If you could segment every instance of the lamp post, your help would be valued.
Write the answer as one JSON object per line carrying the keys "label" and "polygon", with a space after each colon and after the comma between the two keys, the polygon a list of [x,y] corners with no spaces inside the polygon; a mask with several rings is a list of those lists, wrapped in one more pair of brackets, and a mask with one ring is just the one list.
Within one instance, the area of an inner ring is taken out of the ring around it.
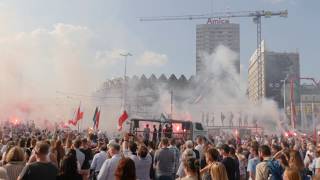
{"label": "lamp post", "polygon": [[123,84],[123,109],[126,110],[126,100],[127,92],[126,88],[128,87],[126,87],[127,83],[126,85],[127,69],[127,60],[128,56],[132,56],[132,54],[128,52],[126,53],[120,53],[120,55],[124,57],[124,76],[123,81],[124,79]]}
{"label": "lamp post", "polygon": [[287,81],[289,77],[288,74],[287,74],[285,78],[285,79],[279,81],[283,82],[283,102],[284,114],[285,116],[283,117],[286,117],[286,81]]}

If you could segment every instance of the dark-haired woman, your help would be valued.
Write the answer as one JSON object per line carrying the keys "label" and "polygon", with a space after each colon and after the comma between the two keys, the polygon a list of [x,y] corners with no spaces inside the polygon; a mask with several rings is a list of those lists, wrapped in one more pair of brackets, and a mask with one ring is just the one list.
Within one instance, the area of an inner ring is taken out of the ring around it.
{"label": "dark-haired woman", "polygon": [[68,154],[64,156],[60,163],[60,174],[57,178],[57,180],[82,180],[82,176],[78,173],[77,162],[77,160],[74,154],[75,153],[69,152]]}
{"label": "dark-haired woman", "polygon": [[185,177],[181,178],[181,180],[200,180],[200,165],[199,161],[195,158],[189,158],[191,159],[186,159],[184,162],[184,171],[186,175]]}
{"label": "dark-haired woman", "polygon": [[118,180],[136,180],[136,176],[135,165],[133,160],[129,158],[123,158],[120,160],[115,173],[115,179]]}

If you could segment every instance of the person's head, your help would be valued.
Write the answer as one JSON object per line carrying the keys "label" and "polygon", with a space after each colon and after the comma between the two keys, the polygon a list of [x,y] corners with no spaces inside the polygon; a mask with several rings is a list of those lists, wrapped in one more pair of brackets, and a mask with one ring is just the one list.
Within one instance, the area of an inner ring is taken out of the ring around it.
{"label": "person's head", "polygon": [[131,141],[129,143],[129,149],[132,153],[136,153],[137,149],[137,144],[135,142]]}
{"label": "person's head", "polygon": [[153,128],[156,129],[156,125],[153,125]]}
{"label": "person's head", "polygon": [[77,138],[78,139],[74,140],[73,145],[73,147],[77,149],[80,148],[82,141],[81,143],[81,139]]}
{"label": "person's head", "polygon": [[118,180],[134,180],[136,179],[135,166],[134,161],[129,158],[123,158],[119,161],[115,174],[115,179]]}
{"label": "person's head", "polygon": [[194,145],[192,141],[190,140],[189,140],[185,142],[186,148],[189,149],[193,149],[194,147]]}
{"label": "person's head", "polygon": [[6,162],[10,163],[11,162],[20,162],[25,160],[24,153],[24,152],[20,147],[16,146],[12,148],[11,148],[6,156]]}
{"label": "person's head", "polygon": [[200,178],[200,165],[199,161],[195,158],[187,158],[189,159],[185,159],[183,163],[184,166],[184,170],[187,175],[189,174],[192,175],[196,175],[199,180]]}
{"label": "person's head", "polygon": [[170,145],[175,146],[176,145],[176,141],[175,138],[171,138],[170,141]]}
{"label": "person's head", "polygon": [[69,153],[63,157],[63,158],[60,162],[60,173],[63,174],[68,174],[72,175],[73,174],[77,174],[77,161],[76,156],[72,153],[71,152]]}
{"label": "person's head", "polygon": [[81,146],[85,148],[89,147],[88,146],[88,142],[87,138],[83,138],[81,141]]}
{"label": "person's head", "polygon": [[149,128],[149,124],[146,124],[146,128]]}
{"label": "person's head", "polygon": [[168,146],[169,144],[168,138],[162,138],[161,141],[161,145],[163,148]]}
{"label": "person's head", "polygon": [[258,156],[259,155],[258,152],[259,151],[258,147],[251,147],[250,149],[250,153],[254,156]]}
{"label": "person's head", "polygon": [[120,149],[120,145],[114,141],[112,140],[111,140],[108,145],[108,153],[112,156],[119,153]]}
{"label": "person's head", "polygon": [[235,149],[236,148],[230,147],[230,153],[228,153],[232,156],[236,156],[235,153],[236,153]]}
{"label": "person's head", "polygon": [[196,143],[202,145],[204,142],[204,140],[202,136],[198,136],[196,139]]}
{"label": "person's head", "polygon": [[299,151],[293,150],[290,151],[289,162],[289,166],[290,168],[294,168],[300,170],[301,172],[304,168],[304,164],[300,154]]}
{"label": "person's head", "polygon": [[220,162],[215,162],[215,164],[214,162],[210,168],[210,171],[211,179],[218,180],[228,180],[228,178],[226,170],[223,164],[219,163]]}
{"label": "person's head", "polygon": [[259,149],[259,156],[262,158],[266,157],[270,157],[271,155],[271,151],[269,147],[270,146],[265,145],[261,145]]}
{"label": "person's head", "polygon": [[223,144],[220,148],[220,154],[223,156],[228,156],[230,152],[230,148],[227,144]]}
{"label": "person's head", "polygon": [[283,176],[283,180],[301,180],[301,179],[300,175],[299,170],[292,168],[286,168],[286,170],[284,172]]}
{"label": "person's head", "polygon": [[214,148],[209,148],[206,152],[205,154],[206,162],[215,162],[219,160],[219,154],[218,150],[217,150]]}
{"label": "person's head", "polygon": [[145,158],[148,154],[148,150],[146,146],[142,145],[140,146],[139,146],[137,155],[142,158]]}
{"label": "person's head", "polygon": [[193,150],[191,149],[186,149],[183,154],[182,158],[183,160],[192,158],[196,158],[196,156]]}
{"label": "person's head", "polygon": [[149,149],[155,150],[156,149],[155,145],[156,146],[154,142],[152,141],[150,141],[147,146],[148,146]]}
{"label": "person's head", "polygon": [[50,146],[47,142],[43,141],[39,141],[39,143],[38,141],[34,149],[35,151],[36,156],[39,160],[40,159],[46,158],[49,152]]}
{"label": "person's head", "polygon": [[272,155],[274,155],[281,150],[281,147],[275,144],[274,143],[271,147],[271,151]]}
{"label": "person's head", "polygon": [[25,148],[26,146],[26,140],[23,138],[19,140],[19,145],[21,148]]}

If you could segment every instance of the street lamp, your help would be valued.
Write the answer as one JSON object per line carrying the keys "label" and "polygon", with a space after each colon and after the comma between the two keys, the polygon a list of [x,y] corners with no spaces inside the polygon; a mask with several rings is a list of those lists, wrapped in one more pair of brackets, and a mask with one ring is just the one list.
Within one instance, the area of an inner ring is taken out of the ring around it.
{"label": "street lamp", "polygon": [[283,101],[284,105],[283,106],[285,114],[286,114],[286,81],[287,81],[289,77],[288,74],[287,74],[285,78],[285,79],[279,81],[283,82],[283,90],[284,88],[283,96],[284,98],[283,97],[284,100]]}
{"label": "street lamp", "polygon": [[120,53],[120,55],[124,57],[125,62],[124,63],[124,74],[123,89],[123,107],[125,111],[126,109],[126,98],[127,94],[126,89],[126,85],[127,69],[127,60],[128,56],[132,56],[132,54],[128,52],[126,53]]}

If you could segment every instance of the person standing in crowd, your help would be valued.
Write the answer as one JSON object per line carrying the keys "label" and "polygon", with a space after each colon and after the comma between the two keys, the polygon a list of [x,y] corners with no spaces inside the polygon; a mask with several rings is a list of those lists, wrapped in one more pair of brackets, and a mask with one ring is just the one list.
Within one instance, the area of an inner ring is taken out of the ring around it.
{"label": "person standing in crowd", "polygon": [[4,167],[6,170],[9,177],[9,180],[16,180],[21,172],[25,165],[24,159],[24,153],[22,149],[20,147],[16,146],[12,148],[9,151],[6,156],[6,160],[7,164]]}
{"label": "person standing in crowd", "polygon": [[266,145],[262,145],[259,150],[259,153],[260,159],[264,160],[258,164],[256,167],[256,180],[265,180],[269,178],[270,178],[271,175],[272,180],[282,180],[283,170],[279,162],[275,160],[271,157],[271,152],[270,147]]}
{"label": "person standing in crowd", "polygon": [[249,158],[248,164],[247,171],[249,174],[249,180],[255,180],[256,168],[257,165],[260,161],[258,152],[258,148],[256,147],[251,147],[251,150],[250,151],[253,157],[250,160]]}
{"label": "person standing in crowd", "polygon": [[232,147],[230,147],[230,153],[229,153],[231,158],[233,159],[236,165],[235,168],[235,178],[236,180],[240,180],[241,176],[240,178],[240,170],[239,166],[240,168],[240,163],[238,158],[235,153],[235,149]]}
{"label": "person standing in crowd", "polygon": [[76,152],[76,155],[77,161],[79,165],[78,169],[80,170],[85,160],[85,155],[80,149],[81,143],[81,139],[77,138],[79,139],[74,140],[73,144],[73,148]]}
{"label": "person standing in crowd", "polygon": [[65,150],[62,145],[62,141],[60,140],[56,140],[54,146],[53,150],[57,153],[56,154],[58,165],[60,165],[60,160],[63,158],[65,154]]}
{"label": "person standing in crowd", "polygon": [[173,152],[174,156],[173,174],[174,179],[175,177],[175,176],[179,167],[180,161],[180,152],[178,148],[176,146],[176,142],[175,138],[171,138],[173,139],[170,139],[170,144],[169,149]]}
{"label": "person standing in crowd", "polygon": [[94,155],[93,161],[92,161],[90,169],[91,169],[92,173],[92,176],[95,180],[97,176],[98,175],[101,168],[104,162],[107,158],[108,157],[107,154],[107,147],[106,145],[102,145],[100,148],[100,152]]}
{"label": "person standing in crowd", "polygon": [[236,163],[234,159],[230,157],[230,148],[227,144],[223,144],[220,149],[220,154],[222,157],[223,158],[221,162],[223,162],[222,163],[226,169],[228,177],[229,180],[235,180],[236,178],[236,167],[237,167]]}
{"label": "person standing in crowd", "polygon": [[289,161],[289,167],[294,169],[298,171],[299,174],[302,179],[303,180],[309,180],[308,176],[307,178],[307,173],[305,167],[304,169],[304,165],[300,154],[299,151],[293,150],[291,150],[290,153],[290,157],[288,163]]}
{"label": "person standing in crowd", "polygon": [[201,170],[200,172],[202,176],[202,180],[210,180],[212,179],[210,173],[211,167],[213,164],[218,162],[219,158],[219,153],[216,149],[212,148],[209,148],[205,153],[205,157],[207,165],[202,169]]}
{"label": "person standing in crowd", "polygon": [[228,180],[227,172],[223,164],[219,162],[216,162],[212,164],[210,168],[210,176],[212,180]]}
{"label": "person standing in crowd", "polygon": [[163,138],[160,143],[160,149],[158,149],[155,153],[154,161],[154,165],[156,177],[157,180],[161,180],[163,179],[170,180],[174,179],[172,176],[173,172],[174,160],[174,155],[172,151],[170,151],[168,147],[169,143],[168,139],[167,138]]}
{"label": "person standing in crowd", "polygon": [[199,159],[201,167],[204,167],[205,166],[204,161],[204,138],[202,136],[198,136],[196,139],[197,146],[196,144],[195,148],[199,153],[200,156]]}
{"label": "person standing in crowd", "polygon": [[58,170],[56,166],[49,162],[47,156],[49,152],[49,145],[45,142],[42,141],[37,143],[36,147],[34,149],[36,157],[36,162],[31,163],[24,167],[21,173],[18,177],[17,180],[43,180],[44,178],[47,180],[55,180],[58,173]]}
{"label": "person standing in crowd", "polygon": [[186,175],[186,176],[180,179],[181,180],[200,180],[200,165],[199,160],[198,160],[195,158],[191,158],[184,160],[184,171]]}
{"label": "person standing in crowd", "polygon": [[138,154],[137,152],[138,158],[135,162],[136,172],[137,179],[142,180],[150,180],[150,170],[152,166],[152,158],[148,152],[148,150],[146,146],[144,145],[140,145],[138,149]]}
{"label": "person standing in crowd", "polygon": [[300,176],[298,171],[296,170],[298,169],[291,168],[287,168],[284,172],[283,176],[283,180],[302,180]]}
{"label": "person standing in crowd", "polygon": [[151,155],[152,160],[152,164],[150,170],[150,178],[153,179],[155,178],[155,169],[153,167],[154,157],[156,149],[155,144],[152,142],[151,141],[148,145],[148,150],[150,157]]}
{"label": "person standing in crowd", "polygon": [[[74,153],[69,152],[68,154],[64,156],[60,163],[60,172],[57,178],[57,180],[81,180],[83,179],[81,175],[78,172],[76,156],[74,155],[75,151]],[[72,151],[74,151],[73,149]]]}
{"label": "person standing in crowd", "polygon": [[[116,169],[115,172],[114,179],[117,180],[136,180],[136,171],[135,164],[133,160],[129,158],[123,158],[121,159],[120,159]],[[110,179],[105,179],[108,180]]]}
{"label": "person standing in crowd", "polygon": [[157,132],[156,125],[153,125],[153,129],[152,136],[153,134],[152,139],[153,144],[154,143],[157,143]]}
{"label": "person standing in crowd", "polygon": [[111,158],[106,160],[103,164],[98,175],[98,176],[97,180],[115,180],[115,176],[114,175],[119,162],[121,158],[121,155],[119,154],[120,150],[120,145],[114,141],[112,139],[108,145],[108,152]]}
{"label": "person standing in crowd", "polygon": [[146,124],[146,126],[143,131],[143,140],[146,145],[147,145],[150,139],[150,131],[149,124]]}
{"label": "person standing in crowd", "polygon": [[92,159],[92,153],[91,149],[89,149],[87,138],[83,138],[81,141],[81,145],[80,150],[85,156],[83,163],[81,167],[81,173],[84,177],[88,177],[90,173],[90,162]]}
{"label": "person standing in crowd", "polygon": [[158,130],[158,141],[160,141],[162,137],[162,126],[160,122]]}
{"label": "person standing in crowd", "polygon": [[189,148],[187,148],[187,150],[186,148],[182,154],[181,159],[181,161],[179,167],[177,171],[177,175],[180,179],[181,178],[185,176],[184,168],[184,164],[185,160],[192,158],[196,158],[197,159],[193,150]]}

